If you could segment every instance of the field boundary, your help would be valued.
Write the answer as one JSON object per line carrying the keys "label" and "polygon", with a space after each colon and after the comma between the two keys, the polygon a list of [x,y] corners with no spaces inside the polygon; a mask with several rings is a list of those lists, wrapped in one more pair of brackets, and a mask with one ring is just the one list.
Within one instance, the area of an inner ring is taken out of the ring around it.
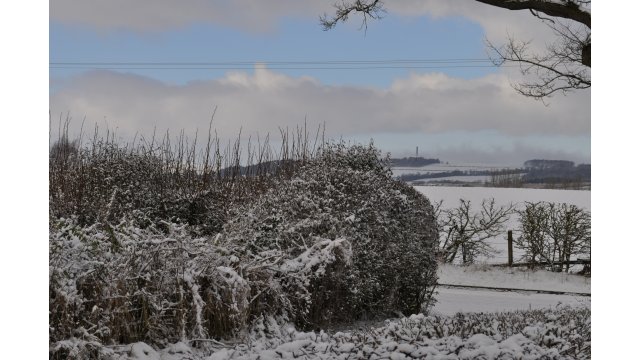
{"label": "field boundary", "polygon": [[446,284],[442,284],[438,283],[436,287],[457,288],[462,288],[479,289],[496,291],[511,292],[531,292],[544,294],[561,295],[569,295],[591,297],[591,293],[586,293],[563,291],[532,289],[512,288],[484,286],[468,285]]}

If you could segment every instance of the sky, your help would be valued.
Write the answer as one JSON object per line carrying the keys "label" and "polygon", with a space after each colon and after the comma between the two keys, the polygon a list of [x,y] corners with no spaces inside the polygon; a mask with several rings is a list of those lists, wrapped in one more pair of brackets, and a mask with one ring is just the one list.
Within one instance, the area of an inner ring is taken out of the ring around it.
{"label": "sky", "polygon": [[590,90],[555,96],[542,102],[518,95],[512,86],[523,79],[516,66],[497,68],[490,63],[487,41],[499,45],[510,35],[532,40],[532,46],[539,50],[555,38],[544,25],[528,13],[505,10],[465,0],[441,1],[410,0],[389,2],[384,19],[368,22],[365,29],[359,16],[326,32],[319,25],[319,15],[333,13],[333,1],[289,0],[258,1],[184,0],[178,7],[174,1],[88,1],[51,0],[49,20],[49,99],[52,127],[70,117],[72,137],[96,127],[114,132],[125,142],[137,135],[149,136],[155,131],[177,135],[183,130],[190,136],[207,131],[215,110],[213,125],[221,138],[235,138],[241,129],[243,136],[279,135],[281,129],[324,127],[326,138],[368,143],[371,139],[383,151],[397,157],[414,155],[417,146],[420,155],[457,163],[476,163],[517,166],[532,158],[563,159],[591,163]]}

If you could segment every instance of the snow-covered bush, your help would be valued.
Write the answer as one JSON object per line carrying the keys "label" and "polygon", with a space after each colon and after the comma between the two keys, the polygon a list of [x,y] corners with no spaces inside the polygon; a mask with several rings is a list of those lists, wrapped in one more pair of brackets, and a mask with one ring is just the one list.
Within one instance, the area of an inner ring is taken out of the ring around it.
{"label": "snow-covered bush", "polygon": [[[293,178],[279,183],[254,202],[237,210],[234,219],[225,225],[220,245],[232,250],[242,264],[270,263],[270,278],[246,279],[251,283],[253,313],[258,314],[285,311],[298,325],[309,327],[334,322],[399,313],[407,314],[418,313],[428,300],[436,281],[437,230],[432,205],[411,187],[392,179],[387,163],[373,146],[339,144],[327,145],[321,155],[302,166]],[[241,265],[238,270],[241,274],[251,266]]]}
{"label": "snow-covered bush", "polygon": [[95,150],[86,149],[50,166],[50,358],[109,358],[111,353],[104,345],[130,344],[142,341],[156,347],[242,335],[262,319],[288,319],[304,327],[374,316],[417,313],[427,304],[435,283],[437,235],[433,210],[428,200],[411,188],[392,179],[387,165],[373,146],[330,145],[323,153],[291,168],[288,176],[276,176],[260,183],[263,189],[251,189],[252,179],[236,178],[231,189],[190,173],[172,168],[179,164],[142,152],[133,152],[107,144]]}
{"label": "snow-covered bush", "polygon": [[125,215],[132,219],[145,219],[137,225],[143,227],[151,224],[158,225],[164,221],[187,224],[191,226],[190,230],[200,234],[216,234],[224,224],[228,197],[222,186],[203,182],[203,176],[193,172],[194,164],[182,164],[180,159],[162,158],[158,153],[147,152],[142,149],[131,150],[110,142],[97,142],[90,148],[83,148],[62,160],[50,161],[50,212],[53,218],[76,216],[81,225],[90,225],[96,222],[118,222]]}
{"label": "snow-covered bush", "polygon": [[125,344],[142,340],[157,345],[189,339],[202,339],[211,337],[230,336],[245,328],[248,321],[249,284],[231,268],[233,261],[227,250],[215,246],[210,238],[194,238],[182,226],[166,223],[167,230],[158,230],[153,225],[141,230],[128,220],[114,226],[98,224],[83,228],[74,219],[60,219],[52,224],[50,235],[50,264],[49,268],[50,288],[50,344],[55,357],[64,358],[73,352],[85,352],[69,347],[74,344],[90,348],[94,344]]}

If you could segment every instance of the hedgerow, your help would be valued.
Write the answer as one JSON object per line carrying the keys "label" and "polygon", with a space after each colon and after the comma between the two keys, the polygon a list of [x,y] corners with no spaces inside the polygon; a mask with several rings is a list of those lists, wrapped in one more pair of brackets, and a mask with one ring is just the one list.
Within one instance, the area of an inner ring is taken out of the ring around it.
{"label": "hedgerow", "polygon": [[547,309],[494,313],[460,313],[453,316],[427,316],[420,314],[386,321],[382,324],[352,331],[341,331],[331,334],[323,331],[311,332],[300,332],[289,326],[281,326],[269,321],[260,322],[251,335],[251,341],[238,345],[219,349],[208,359],[220,359],[294,358],[298,357],[314,359],[523,359],[547,359],[562,360],[591,358],[591,318],[590,309],[585,307],[577,308],[562,306],[553,309]]}
{"label": "hedgerow", "polygon": [[50,358],[98,358],[111,356],[105,345],[127,344],[142,341],[157,347],[175,343],[244,336],[253,323],[267,317],[293,321],[303,328],[362,318],[416,313],[428,306],[436,278],[435,250],[437,237],[433,210],[428,200],[411,188],[392,179],[387,163],[373,146],[348,146],[342,143],[327,146],[313,157],[303,156],[304,161],[295,160],[285,175],[262,174],[256,177],[234,175],[233,179],[197,172],[197,166],[180,164],[180,158],[162,157],[152,151],[130,150],[109,144],[67,153],[50,161]]}
{"label": "hedgerow", "polygon": [[128,149],[111,142],[97,142],[90,148],[82,148],[63,157],[52,158],[50,162],[50,211],[52,219],[75,216],[80,225],[91,225],[97,222],[108,223],[119,222],[125,215],[131,219],[139,219],[138,225],[142,227],[152,224],[159,225],[164,222],[181,223],[190,225],[190,230],[200,234],[215,234],[221,229],[232,193],[227,191],[227,184],[220,181],[217,185],[210,174],[197,175],[194,163],[181,164],[180,160],[161,156],[160,150],[148,151],[144,148]]}

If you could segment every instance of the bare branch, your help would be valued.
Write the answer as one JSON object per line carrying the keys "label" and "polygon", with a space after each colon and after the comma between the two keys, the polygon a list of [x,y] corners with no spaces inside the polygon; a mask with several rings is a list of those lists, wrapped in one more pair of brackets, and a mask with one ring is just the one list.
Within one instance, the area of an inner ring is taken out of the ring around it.
{"label": "bare branch", "polygon": [[[554,31],[558,39],[555,43],[549,46],[546,54],[540,55],[528,53],[529,42],[516,42],[510,38],[507,44],[499,48],[489,43],[489,47],[494,53],[492,59],[496,67],[508,62],[520,63],[522,75],[534,74],[539,77],[539,81],[531,83],[526,82],[513,87],[521,94],[539,99],[543,99],[557,92],[565,93],[572,90],[589,88],[591,84],[590,78],[591,52],[590,29],[591,25],[590,0],[474,0],[478,2],[510,10],[528,10],[532,15],[541,20]],[[326,15],[320,16],[320,22],[324,30],[332,29],[340,22],[346,22],[352,13],[359,13],[363,16],[362,25],[366,31],[368,19],[380,19],[385,11],[381,0],[343,0],[334,5],[336,11],[333,17]]]}
{"label": "bare branch", "polygon": [[534,9],[529,9],[531,14],[535,17],[536,17],[544,21],[548,21],[552,23],[554,23],[554,21],[552,19],[541,16],[538,11],[532,10]]}
{"label": "bare branch", "polygon": [[556,2],[552,1],[538,0],[474,0],[479,2],[510,10],[532,10],[543,13],[550,16],[568,19],[578,22],[585,25],[590,28],[591,26],[591,13],[581,8],[582,3],[586,4],[587,2],[578,3],[573,1]]}
{"label": "bare branch", "polygon": [[369,1],[365,0],[357,0],[352,3],[337,3],[333,6],[336,8],[335,16],[330,19],[326,13],[320,17],[320,23],[325,31],[332,29],[336,26],[338,22],[343,22],[347,21],[351,13],[362,13],[363,17],[363,21],[362,25],[366,30],[367,26],[367,18],[369,18],[377,20],[382,18],[382,16],[386,11],[384,10],[382,1],[378,0]]}
{"label": "bare branch", "polygon": [[498,47],[487,41],[488,47],[493,52],[492,61],[498,66],[508,62],[519,63],[522,75],[535,74],[538,80],[532,83],[526,82],[513,86],[520,94],[538,99],[542,99],[558,92],[564,93],[572,90],[589,88],[591,84],[589,67],[583,65],[583,50],[585,46],[590,46],[590,34],[585,34],[561,23],[548,24],[558,36],[559,40],[555,43],[548,46],[546,54],[540,55],[530,53],[528,49],[530,42],[517,41],[510,37],[504,46]]}

